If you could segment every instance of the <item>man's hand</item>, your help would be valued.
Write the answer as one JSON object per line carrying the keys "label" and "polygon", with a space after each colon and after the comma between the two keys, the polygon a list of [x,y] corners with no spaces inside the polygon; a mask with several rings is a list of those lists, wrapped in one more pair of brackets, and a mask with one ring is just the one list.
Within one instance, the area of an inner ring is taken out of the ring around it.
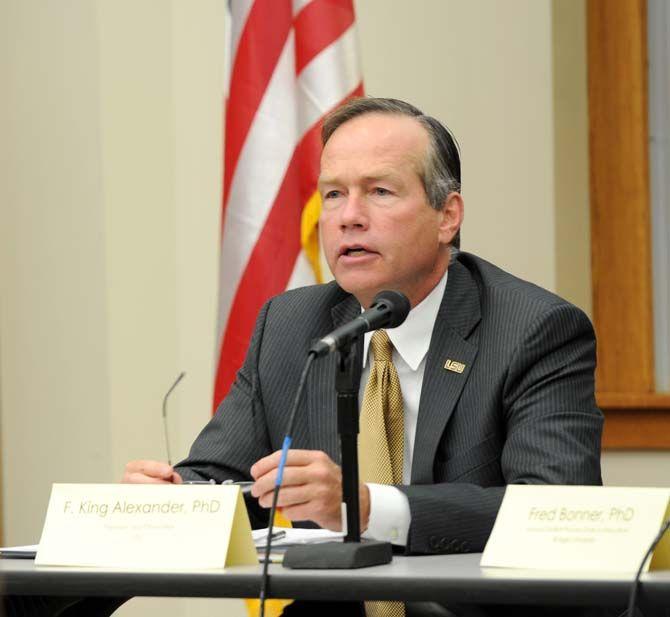
{"label": "man's hand", "polygon": [[157,461],[145,460],[137,460],[127,463],[122,480],[123,483],[147,483],[170,484],[182,484],[182,477],[167,463]]}
{"label": "man's hand", "polygon": [[[278,501],[283,516],[294,521],[310,520],[327,529],[338,531],[342,530],[341,517],[342,487],[341,469],[323,451],[301,450],[289,450]],[[276,452],[256,462],[251,468],[250,472],[255,481],[251,491],[252,495],[258,498],[262,507],[271,508],[281,451]],[[362,531],[367,528],[370,506],[369,490],[366,485],[361,484],[359,493]]]}

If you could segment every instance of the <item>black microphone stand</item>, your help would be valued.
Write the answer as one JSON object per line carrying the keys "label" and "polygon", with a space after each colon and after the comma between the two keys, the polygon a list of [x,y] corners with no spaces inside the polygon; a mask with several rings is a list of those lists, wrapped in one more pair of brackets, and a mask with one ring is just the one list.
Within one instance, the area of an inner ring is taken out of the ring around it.
{"label": "black microphone stand", "polygon": [[343,542],[333,542],[289,547],[282,562],[285,567],[297,569],[309,568],[324,569],[352,569],[389,563],[392,559],[392,548],[389,542],[367,541],[360,542],[360,514],[357,440],[359,431],[358,390],[355,377],[355,356],[350,342],[346,342],[338,350],[335,388],[337,396],[338,430],[340,436],[341,452],[343,501],[346,509],[346,534]]}

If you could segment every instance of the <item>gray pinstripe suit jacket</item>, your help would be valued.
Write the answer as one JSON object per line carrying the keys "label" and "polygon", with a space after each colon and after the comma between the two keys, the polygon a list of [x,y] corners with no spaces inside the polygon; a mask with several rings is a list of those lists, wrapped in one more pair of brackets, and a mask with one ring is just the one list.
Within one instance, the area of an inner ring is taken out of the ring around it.
{"label": "gray pinstripe suit jacket", "polygon": [[[407,553],[444,553],[482,550],[489,535],[506,486],[511,483],[600,484],[600,442],[603,419],[594,399],[595,340],[590,321],[580,310],[547,291],[519,279],[473,255],[460,252],[450,266],[446,290],[433,331],[427,358],[416,431],[411,485],[399,487],[409,498],[412,519],[407,548]],[[280,448],[292,400],[310,343],[359,314],[360,304],[334,283],[289,291],[269,301],[261,310],[245,361],[228,396],[193,445],[189,457],[177,467],[185,478],[248,479],[250,466],[260,458]],[[334,385],[335,356],[315,361],[295,430],[292,447],[322,450],[339,462]],[[447,358],[465,364],[462,374],[444,369]],[[261,525],[263,513],[249,502],[251,521]]]}

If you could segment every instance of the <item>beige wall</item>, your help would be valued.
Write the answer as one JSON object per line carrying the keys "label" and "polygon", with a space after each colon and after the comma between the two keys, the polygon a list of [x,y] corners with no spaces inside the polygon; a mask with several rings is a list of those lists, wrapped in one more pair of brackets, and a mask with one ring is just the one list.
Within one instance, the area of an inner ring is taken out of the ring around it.
{"label": "beige wall", "polygon": [[[52,481],[117,482],[127,459],[142,457],[165,458],[160,399],[181,369],[189,373],[169,406],[173,456],[180,459],[210,414],[221,159],[224,4],[216,0],[200,0],[195,11],[191,2],[155,0],[74,0],[64,3],[41,0],[1,0],[0,25],[10,53],[1,59],[3,91],[0,125],[2,159],[0,247],[0,390],[5,542],[30,544],[38,539]],[[128,615],[245,614],[241,601],[173,600],[132,600],[120,613]]]}
{"label": "beige wall", "polygon": [[551,6],[549,2],[477,0],[468,2],[435,0],[408,2],[401,0],[365,0],[358,3],[365,87],[369,94],[405,98],[446,122],[461,145],[463,164],[462,178],[466,209],[462,246],[528,279],[555,289],[556,265],[554,226]]}
{"label": "beige wall", "polygon": [[[0,98],[0,393],[4,518],[7,543],[36,541],[52,481],[116,481],[125,461],[138,456],[165,458],[159,407],[162,395],[180,370],[188,371],[169,409],[174,458],[181,457],[210,412],[214,349],[224,52],[224,0],[68,0],[0,0],[0,33],[9,53],[0,59],[4,96]],[[584,6],[583,1],[498,0],[360,0],[357,4],[363,72],[368,93],[406,98],[448,123],[462,146],[466,217],[462,245],[528,279],[555,290],[590,312]],[[669,484],[658,470],[670,467],[668,453],[605,455],[604,472],[608,484]],[[207,614],[210,602],[137,600],[123,609],[123,614]],[[226,610],[241,611],[240,603],[231,603]]]}
{"label": "beige wall", "polygon": [[9,53],[2,60],[3,95],[0,99],[2,164],[0,186],[0,267],[1,271],[0,346],[4,515],[7,542],[34,542],[39,529],[52,481],[111,479],[112,470],[110,437],[109,340],[106,317],[108,293],[105,248],[107,239],[101,163],[102,149],[98,107],[100,101],[96,4],[83,1],[63,4],[27,2],[7,2],[2,5],[2,39]]}
{"label": "beige wall", "polygon": [[554,194],[555,224],[556,292],[583,308],[590,316],[592,306],[590,256],[589,170],[588,147],[588,118],[585,5],[583,1],[561,2],[552,2],[553,92]]}

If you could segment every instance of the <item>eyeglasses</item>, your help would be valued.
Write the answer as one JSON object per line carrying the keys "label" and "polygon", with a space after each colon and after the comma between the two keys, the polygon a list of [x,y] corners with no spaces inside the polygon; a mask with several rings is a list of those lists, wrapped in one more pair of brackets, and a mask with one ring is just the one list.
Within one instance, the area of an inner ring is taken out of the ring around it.
{"label": "eyeglasses", "polygon": [[186,374],[183,370],[178,376],[163,398],[162,409],[162,413],[164,428],[165,444],[168,464],[172,465],[169,440],[167,417],[167,404],[168,398],[172,392]]}
{"label": "eyeglasses", "polygon": [[[168,464],[172,465],[167,418],[167,403],[170,395],[186,374],[185,372],[181,372],[166,393],[163,399],[162,409],[162,413],[164,429],[165,444]],[[231,479],[227,479],[220,483],[224,485],[232,485],[239,486],[243,493],[249,493],[254,482],[252,481],[235,481]],[[208,480],[185,480],[183,484],[217,484],[216,480],[210,479]],[[272,538],[275,538],[274,533]]]}

